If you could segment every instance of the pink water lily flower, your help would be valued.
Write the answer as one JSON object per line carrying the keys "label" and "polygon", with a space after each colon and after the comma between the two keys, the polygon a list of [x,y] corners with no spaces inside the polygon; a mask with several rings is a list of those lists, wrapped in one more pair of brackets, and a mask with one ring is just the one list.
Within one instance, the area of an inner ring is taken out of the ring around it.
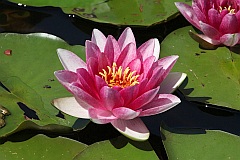
{"label": "pink water lily flower", "polygon": [[179,2],[174,3],[182,14],[190,23],[203,32],[203,34],[198,34],[199,37],[205,41],[213,45],[220,45],[222,44],[228,46],[233,46],[240,43],[240,0],[193,0],[192,6]]}
{"label": "pink water lily flower", "polygon": [[170,94],[179,86],[186,76],[184,73],[169,73],[179,56],[171,56],[163,58],[159,60],[160,45],[157,39],[151,39],[143,44],[137,50],[135,39],[131,29],[127,27],[117,41],[114,37],[110,35],[106,38],[103,33],[96,29],[93,30],[92,39],[86,41],[86,63],[81,59],[70,51],[62,49],[57,50],[61,62],[65,70],[56,71],[55,75],[60,82],[68,91],[72,93],[74,97],[69,97],[56,99],[52,102],[58,109],[70,115],[80,118],[87,118],[96,123],[101,124],[111,123],[116,129],[124,135],[132,139],[142,141],[148,139],[149,135],[149,131],[145,125],[139,117],[154,115],[166,111],[180,103],[180,99],[174,95]]}

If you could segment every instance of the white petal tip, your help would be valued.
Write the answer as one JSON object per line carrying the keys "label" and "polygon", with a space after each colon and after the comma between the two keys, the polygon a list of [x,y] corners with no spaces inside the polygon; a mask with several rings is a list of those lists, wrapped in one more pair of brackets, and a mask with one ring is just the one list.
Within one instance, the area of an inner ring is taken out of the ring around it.
{"label": "white petal tip", "polygon": [[90,118],[88,112],[89,111],[85,109],[81,106],[79,104],[74,97],[66,97],[62,98],[58,98],[53,100],[52,103],[56,108],[65,113],[72,116],[79,118],[89,119]]}
{"label": "white petal tip", "polygon": [[136,141],[145,141],[149,138],[150,134],[149,131],[145,125],[140,118],[134,118],[136,119],[126,120],[116,120],[112,122],[111,122],[114,127],[122,134],[128,138],[133,140]]}
{"label": "white petal tip", "polygon": [[180,86],[187,76],[187,74],[186,73],[176,72],[171,72],[173,73],[169,73],[168,75],[161,84],[160,87],[159,93],[172,93]]}

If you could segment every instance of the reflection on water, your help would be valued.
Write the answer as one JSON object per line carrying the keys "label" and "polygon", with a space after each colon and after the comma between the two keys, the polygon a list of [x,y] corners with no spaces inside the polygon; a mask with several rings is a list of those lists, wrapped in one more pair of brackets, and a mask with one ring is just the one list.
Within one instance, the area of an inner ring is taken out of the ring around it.
{"label": "reflection on water", "polygon": [[[81,19],[73,15],[67,15],[62,12],[60,8],[50,7],[31,7],[13,4],[2,0],[0,3],[0,32],[15,32],[24,33],[41,32],[53,34],[63,39],[70,44],[77,44],[84,45],[86,39],[90,39],[92,30],[93,28],[97,28],[107,35],[110,34],[118,37],[124,28],[108,25],[104,25]],[[240,136],[240,112],[227,109],[220,109],[217,107],[209,105],[206,107],[205,105],[186,101],[182,95],[177,92],[178,96],[182,99],[182,103],[176,107],[162,114],[149,117],[144,117],[143,119],[153,134],[159,135],[160,122],[163,121],[170,127],[185,128],[193,128],[212,129],[221,130],[235,134]],[[148,28],[133,28],[133,31],[136,36],[136,39],[139,44],[144,42],[150,38],[157,37],[161,42],[166,35],[175,29],[186,25],[186,21],[180,17],[178,19],[161,26],[155,26]]]}

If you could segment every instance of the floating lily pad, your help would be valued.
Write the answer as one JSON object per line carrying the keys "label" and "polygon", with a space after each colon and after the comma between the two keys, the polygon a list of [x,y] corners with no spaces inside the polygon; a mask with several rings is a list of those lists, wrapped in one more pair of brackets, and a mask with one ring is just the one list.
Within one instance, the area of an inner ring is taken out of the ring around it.
{"label": "floating lily pad", "polygon": [[192,160],[215,159],[219,160],[234,159],[239,159],[240,155],[239,149],[240,145],[240,140],[239,136],[233,135],[225,132],[213,130],[212,131],[208,130],[204,133],[200,130],[196,129],[192,130],[186,129],[171,129],[164,127],[164,130],[162,127],[161,129],[163,141],[167,154],[169,159],[188,160]]}
{"label": "floating lily pad", "polygon": [[[60,7],[65,13],[70,14],[74,14],[86,19],[102,23],[108,23],[116,25],[130,25],[149,26],[155,24],[162,23],[169,20],[173,18],[178,14],[178,10],[174,4],[175,0],[130,0],[132,1],[126,0],[76,0],[67,1],[65,0],[54,1],[44,0],[9,0],[15,3],[19,3],[32,6],[49,6]],[[186,2],[191,3],[191,0],[178,0],[181,2]]]}
{"label": "floating lily pad", "polygon": [[[54,71],[64,69],[59,61],[56,51],[57,48],[65,48],[79,54],[80,57],[84,58],[84,46],[71,46],[59,38],[52,35],[40,33],[32,34],[13,34],[5,33],[0,35],[0,105],[4,106],[11,114],[4,117],[6,125],[0,129],[0,137],[10,134],[18,128],[18,130],[29,128],[34,129],[41,129],[60,132],[69,132],[74,125],[77,119],[73,117],[63,114],[59,114],[59,110],[51,105],[51,101],[56,98],[71,96],[62,85],[58,82],[53,73]],[[89,121],[83,121],[83,128]]]}
{"label": "floating lily pad", "polygon": [[[184,27],[173,32],[167,36],[164,40],[161,45],[161,55],[162,57],[171,55],[175,54],[179,55],[179,58],[173,69],[173,71],[183,72],[187,73],[188,78],[185,82],[179,89],[187,98],[189,100],[212,104],[220,106],[228,107],[234,109],[240,110],[240,54],[230,51],[230,49],[226,47],[219,47],[214,50],[209,50],[200,48],[198,43],[191,38],[188,34],[189,30],[195,30],[191,27]],[[237,47],[234,51],[240,51]]]}
{"label": "floating lily pad", "polygon": [[55,159],[64,160],[69,160],[75,158],[73,157],[87,147],[87,145],[81,143],[67,138],[61,137],[51,138],[44,135],[37,135],[33,137],[24,141],[8,141],[1,145],[0,159],[5,160],[13,160],[34,159],[38,159],[57,160]]}
{"label": "floating lily pad", "polygon": [[121,160],[125,159],[140,160],[144,160],[148,159],[155,160],[159,159],[152,148],[148,141],[142,142],[138,142],[127,139],[123,135],[112,140],[108,140],[95,143],[89,146],[80,153],[73,159],[76,160],[95,160],[99,159],[110,160]]}

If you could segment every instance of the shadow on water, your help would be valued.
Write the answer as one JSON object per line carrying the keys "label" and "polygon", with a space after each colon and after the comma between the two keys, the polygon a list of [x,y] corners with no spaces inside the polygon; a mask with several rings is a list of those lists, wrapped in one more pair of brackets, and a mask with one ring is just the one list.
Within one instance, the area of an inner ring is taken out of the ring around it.
{"label": "shadow on water", "polygon": [[161,114],[149,117],[144,117],[142,118],[145,123],[153,134],[160,135],[160,122],[164,122],[168,126],[171,128],[178,128],[201,129],[216,130],[220,130],[231,133],[236,135],[240,135],[240,126],[239,128],[240,120],[240,112],[226,108],[221,107],[208,104],[204,104],[196,102],[191,102],[186,100],[180,91],[176,91],[176,95],[181,98],[181,103],[177,106],[170,110]]}

